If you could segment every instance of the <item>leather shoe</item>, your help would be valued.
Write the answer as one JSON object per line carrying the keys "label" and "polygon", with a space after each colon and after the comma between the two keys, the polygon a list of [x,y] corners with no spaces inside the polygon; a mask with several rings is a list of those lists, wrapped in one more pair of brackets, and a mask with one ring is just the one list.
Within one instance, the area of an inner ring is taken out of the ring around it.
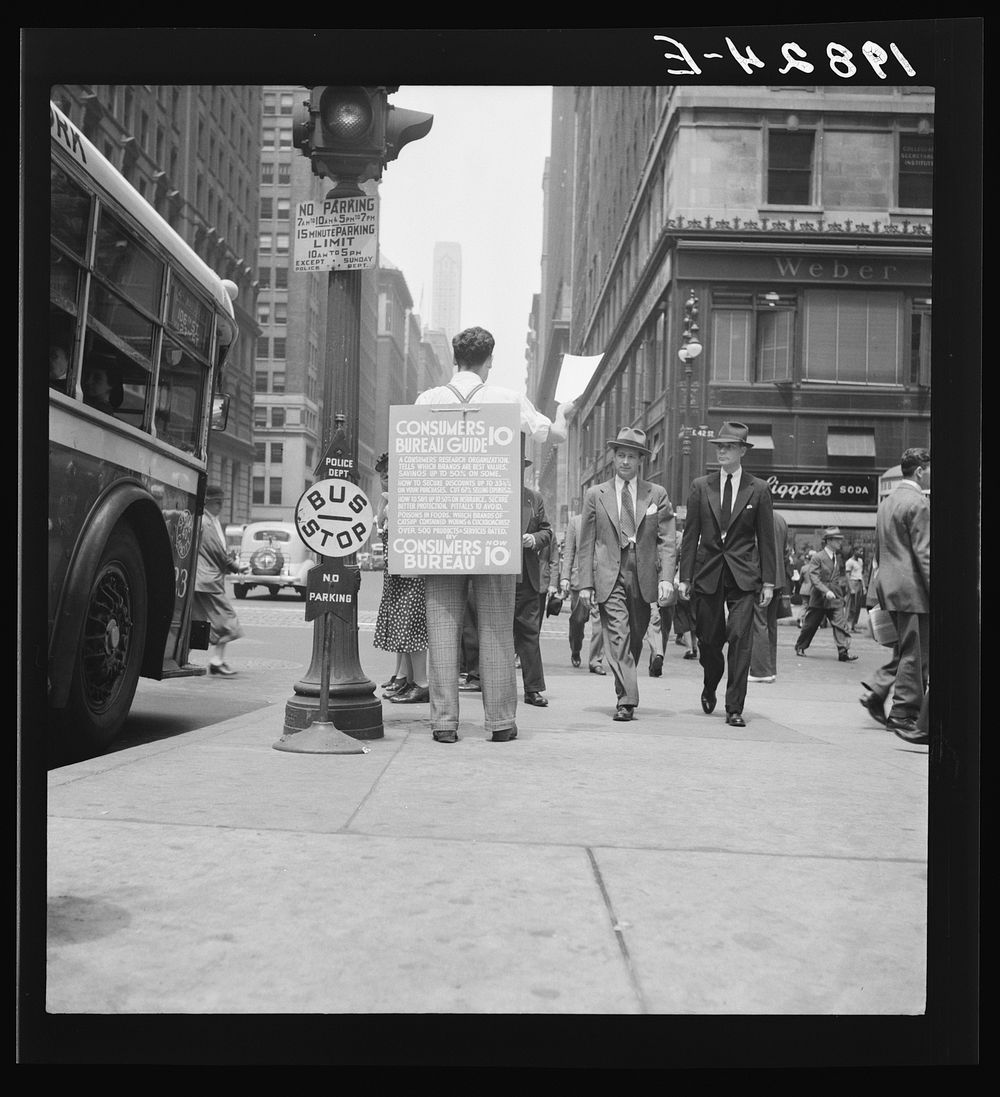
{"label": "leather shoe", "polygon": [[606,669],[601,665],[591,665],[589,668],[590,673],[601,675],[606,675]]}
{"label": "leather shoe", "polygon": [[726,724],[730,726],[739,727],[745,727],[746,723],[741,713],[735,712],[726,712]]}
{"label": "leather shoe", "polygon": [[531,691],[524,694],[524,699],[525,703],[539,707],[547,707],[548,701],[539,691]]}
{"label": "leather shoe", "polygon": [[475,677],[470,677],[465,681],[460,683],[459,690],[463,692],[481,691],[481,682],[479,678]]}
{"label": "leather shoe", "polygon": [[858,660],[858,656],[847,650],[841,650],[838,656],[838,660],[841,662],[849,662]]}
{"label": "leather shoe", "polygon": [[795,652],[796,656],[801,657],[806,657],[806,649],[796,645],[795,648]]}
{"label": "leather shoe", "polygon": [[571,665],[576,668],[579,668],[581,665],[581,659],[579,654],[571,654]]}
{"label": "leather shoe", "polygon": [[698,653],[693,651],[688,651],[684,653],[683,659],[688,660],[694,660],[698,658]]}
{"label": "leather shoe", "polygon": [[651,658],[649,668],[649,677],[660,677],[662,674],[663,656],[659,654],[654,654]]}
{"label": "leather shoe", "polygon": [[886,726],[887,720],[884,710],[884,701],[871,691],[865,695],[859,698],[860,704],[867,710],[871,717],[881,725]]}
{"label": "leather shoe", "polygon": [[209,664],[209,671],[210,675],[219,675],[228,677],[236,675],[236,671],[229,667],[227,663],[223,662],[222,664]]}
{"label": "leather shoe", "polygon": [[493,731],[491,737],[491,742],[508,742],[516,739],[518,734],[516,724],[511,727],[512,728]]}
{"label": "leather shoe", "polygon": [[454,743],[458,741],[457,731],[453,730],[434,730],[432,734],[434,741],[442,743]]}
{"label": "leather shoe", "polygon": [[404,676],[391,679],[385,686],[381,695],[384,698],[394,698],[398,695],[406,691],[411,684]]}
{"label": "leather shoe", "polygon": [[413,683],[406,689],[397,693],[390,698],[391,703],[410,704],[429,703],[429,687],[421,687]]}
{"label": "leather shoe", "polygon": [[618,721],[630,721],[634,719],[633,712],[634,706],[622,704],[617,706],[613,720]]}
{"label": "leather shoe", "polygon": [[916,721],[911,718],[897,719],[890,716],[887,720],[887,728],[906,741],[915,744],[927,744],[929,740],[929,734],[917,727]]}
{"label": "leather shoe", "polygon": [[716,692],[703,689],[701,696],[701,705],[705,714],[711,714],[715,709],[717,701]]}

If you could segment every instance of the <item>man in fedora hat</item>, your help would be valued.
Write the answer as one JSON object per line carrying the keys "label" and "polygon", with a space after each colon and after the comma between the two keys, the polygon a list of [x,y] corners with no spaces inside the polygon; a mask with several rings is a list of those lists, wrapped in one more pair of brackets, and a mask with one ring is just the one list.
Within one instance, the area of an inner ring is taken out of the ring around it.
{"label": "man in fedora hat", "polygon": [[631,721],[638,702],[637,665],[650,619],[650,603],[670,597],[677,562],[674,511],[664,487],[639,479],[640,460],[649,454],[645,431],[622,427],[615,439],[609,440],[615,472],[611,480],[588,489],[583,504],[579,566],[581,600],[588,605],[595,599],[599,606],[606,662],[614,677],[617,701],[614,720]]}
{"label": "man in fedora hat", "polygon": [[[776,580],[776,558],[772,500],[767,484],[741,467],[743,456],[752,446],[748,439],[749,429],[743,422],[725,422],[711,442],[715,445],[721,472],[694,479],[687,502],[684,536],[682,541],[679,592],[682,600],[696,594],[695,613],[700,662],[703,669],[702,711],[712,714],[717,704],[716,690],[729,660],[725,704],[727,725],[745,727],[743,714],[752,650],[755,602],[767,607],[772,599]],[[727,659],[723,659],[723,644],[728,644]]]}
{"label": "man in fedora hat", "polygon": [[813,555],[805,570],[811,586],[808,604],[795,645],[796,656],[803,657],[821,623],[826,620],[830,623],[841,663],[855,661],[858,657],[850,651],[850,626],[847,614],[848,583],[845,568],[840,555],[843,543],[843,535],[839,527],[833,526],[825,528],[822,537],[823,547]]}
{"label": "man in fedora hat", "polygon": [[[542,692],[546,689],[539,643],[540,630],[542,622],[542,594],[547,592],[548,578],[544,577],[541,557],[549,553],[553,536],[551,526],[546,516],[542,495],[526,485],[522,485],[522,570],[516,584],[513,628],[515,652],[520,661],[525,703],[544,708],[549,704]],[[522,463],[526,469],[533,463],[525,458]]]}

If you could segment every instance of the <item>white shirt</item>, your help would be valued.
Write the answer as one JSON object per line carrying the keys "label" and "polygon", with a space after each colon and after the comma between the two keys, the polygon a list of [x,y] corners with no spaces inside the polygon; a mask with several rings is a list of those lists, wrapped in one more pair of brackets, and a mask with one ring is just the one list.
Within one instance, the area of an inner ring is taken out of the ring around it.
{"label": "white shirt", "polygon": [[[483,382],[478,373],[471,370],[459,370],[449,381],[465,398],[478,386],[483,385],[473,398],[473,403],[513,403],[520,407],[521,431],[536,442],[545,442],[552,424],[549,418],[537,410],[524,394],[519,394],[509,389]],[[456,404],[461,402],[446,385],[425,390],[416,397],[415,405],[437,404]]]}
{"label": "white shirt", "polygon": [[845,568],[848,579],[854,581],[861,581],[863,578],[863,563],[859,558],[851,556],[845,563]]}
{"label": "white shirt", "polygon": [[[632,500],[633,515],[635,516],[635,524],[637,529],[638,523],[636,478],[626,481],[616,474],[615,477],[615,488],[619,519],[619,530],[621,526],[622,504],[622,494],[623,490],[628,490]],[[635,534],[629,539],[631,543],[635,544]]]}

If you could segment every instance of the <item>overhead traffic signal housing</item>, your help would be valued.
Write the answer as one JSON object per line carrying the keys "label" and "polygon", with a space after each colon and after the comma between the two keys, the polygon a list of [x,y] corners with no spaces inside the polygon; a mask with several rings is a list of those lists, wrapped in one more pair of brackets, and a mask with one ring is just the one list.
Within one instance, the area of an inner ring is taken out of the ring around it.
{"label": "overhead traffic signal housing", "polygon": [[396,108],[388,104],[388,96],[397,88],[384,86],[325,86],[312,86],[308,102],[303,103],[293,125],[293,144],[311,159],[314,174],[361,182],[370,179],[379,180],[385,163],[396,158],[403,145],[425,136],[431,127],[433,116],[422,112]]}

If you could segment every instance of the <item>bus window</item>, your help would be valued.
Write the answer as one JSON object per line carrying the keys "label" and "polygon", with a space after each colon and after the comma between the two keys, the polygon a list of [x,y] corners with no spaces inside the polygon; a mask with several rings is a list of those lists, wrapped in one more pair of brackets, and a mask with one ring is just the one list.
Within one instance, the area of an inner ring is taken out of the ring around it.
{"label": "bus window", "polygon": [[51,201],[51,233],[53,238],[68,248],[72,253],[81,258],[85,255],[91,197],[57,165],[53,164],[50,173]]}
{"label": "bus window", "polygon": [[177,343],[164,335],[154,420],[156,435],[172,445],[192,453],[200,452],[202,412],[204,405],[204,389],[207,369]]}
{"label": "bus window", "polygon": [[71,318],[56,308],[50,308],[49,331],[49,387],[66,394],[71,378],[72,351],[74,340],[74,326]]}
{"label": "bus window", "polygon": [[117,357],[112,354],[99,354],[93,353],[85,359],[81,381],[85,404],[108,415],[116,415],[124,400],[124,391],[121,372]]}
{"label": "bus window", "polygon": [[165,267],[126,230],[118,220],[103,209],[99,223],[93,269],[128,299],[148,313],[159,315]]}

